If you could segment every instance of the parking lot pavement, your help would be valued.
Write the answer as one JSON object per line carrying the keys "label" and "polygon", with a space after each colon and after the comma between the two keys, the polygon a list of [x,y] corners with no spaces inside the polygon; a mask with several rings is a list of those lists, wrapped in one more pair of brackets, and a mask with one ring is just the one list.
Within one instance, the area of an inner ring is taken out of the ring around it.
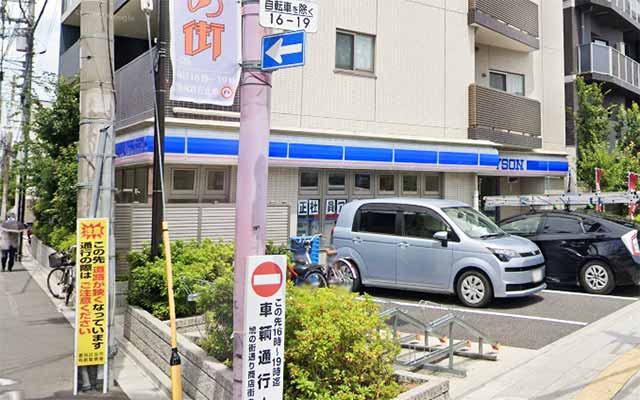
{"label": "parking lot pavement", "polygon": [[[368,289],[367,293],[380,303],[382,308],[398,307],[423,321],[433,320],[452,310],[473,326],[503,345],[529,349],[539,349],[608,315],[637,301],[640,294],[640,290],[633,288],[622,288],[609,296],[591,295],[580,292],[562,290],[546,290],[528,298],[506,299],[496,299],[488,308],[480,309],[466,308],[460,305],[454,296],[437,295],[414,292],[380,289]],[[454,333],[454,337],[462,337],[463,333]],[[428,304],[418,304],[422,301],[428,301]]]}

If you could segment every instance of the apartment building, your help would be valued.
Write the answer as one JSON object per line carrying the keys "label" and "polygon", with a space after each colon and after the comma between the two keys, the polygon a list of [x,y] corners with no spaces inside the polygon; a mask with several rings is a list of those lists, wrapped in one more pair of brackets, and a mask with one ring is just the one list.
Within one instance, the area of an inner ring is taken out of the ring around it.
{"label": "apartment building", "polygon": [[[564,40],[565,62],[565,91],[568,110],[575,110],[577,103],[575,76],[580,75],[588,82],[598,82],[604,84],[606,94],[604,102],[608,105],[620,104],[627,106],[640,100],[640,26],[640,1],[636,0],[563,0],[565,36]],[[575,125],[568,114],[566,145],[576,146]]]}
{"label": "apartment building", "polygon": [[[569,169],[565,140],[562,2],[546,0],[320,0],[321,16],[318,32],[307,36],[305,67],[274,72],[273,83],[269,183],[269,203],[286,206],[288,234],[329,233],[343,204],[354,199],[391,196],[414,196],[456,199],[481,208],[484,195],[538,193],[564,190]],[[213,107],[177,102],[167,104],[166,150],[168,202],[186,207],[207,204],[230,204],[234,203],[239,123],[238,98],[232,107]],[[152,81],[149,68],[144,19],[137,1],[115,0],[115,54],[117,101],[117,169],[118,203],[150,204],[153,142]],[[79,0],[70,0],[63,2],[60,69],[67,76],[78,72]]]}

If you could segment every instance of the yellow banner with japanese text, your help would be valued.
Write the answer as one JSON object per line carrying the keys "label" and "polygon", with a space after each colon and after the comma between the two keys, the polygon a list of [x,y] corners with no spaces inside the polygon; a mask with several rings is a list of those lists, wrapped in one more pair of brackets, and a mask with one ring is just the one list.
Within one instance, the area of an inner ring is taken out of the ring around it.
{"label": "yellow banner with japanese text", "polygon": [[97,365],[104,365],[107,359],[108,315],[108,268],[109,252],[108,248],[109,228],[109,220],[104,218],[96,219],[79,219],[77,226],[76,284],[76,365],[80,366]]}

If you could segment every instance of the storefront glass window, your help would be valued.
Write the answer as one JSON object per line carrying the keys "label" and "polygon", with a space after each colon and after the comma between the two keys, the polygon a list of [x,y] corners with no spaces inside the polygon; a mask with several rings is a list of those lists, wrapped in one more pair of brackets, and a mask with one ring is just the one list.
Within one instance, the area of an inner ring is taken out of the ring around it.
{"label": "storefront glass window", "polygon": [[404,175],[402,178],[402,192],[405,194],[417,194],[418,188],[418,177],[414,175]]}
{"label": "storefront glass window", "polygon": [[431,197],[440,197],[440,175],[426,175],[424,180],[425,184],[424,189],[425,195]]}
{"label": "storefront glass window", "polygon": [[363,192],[370,192],[371,190],[371,175],[369,174],[358,173],[354,175],[354,187],[356,191]]}
{"label": "storefront glass window", "polygon": [[328,178],[328,188],[330,191],[339,192],[337,191],[343,192],[345,191],[346,177],[346,173],[329,173]]}
{"label": "storefront glass window", "polygon": [[195,191],[195,187],[196,171],[194,170],[178,169],[173,170],[172,189],[174,191],[188,191],[192,192]]}
{"label": "storefront glass window", "polygon": [[390,174],[391,175],[379,175],[378,178],[378,188],[381,193],[393,193],[395,190],[395,176]]}
{"label": "storefront glass window", "polygon": [[315,172],[301,172],[300,177],[300,189],[308,191],[311,190],[318,190],[319,186],[319,173]]}
{"label": "storefront glass window", "polygon": [[207,191],[215,191],[219,192],[224,191],[225,179],[225,175],[224,171],[209,171],[207,174]]}

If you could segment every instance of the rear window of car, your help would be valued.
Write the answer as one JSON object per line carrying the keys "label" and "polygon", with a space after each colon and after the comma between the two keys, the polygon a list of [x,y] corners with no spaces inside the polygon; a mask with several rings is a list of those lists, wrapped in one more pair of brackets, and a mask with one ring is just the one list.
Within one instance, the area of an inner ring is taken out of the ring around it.
{"label": "rear window of car", "polygon": [[546,217],[543,230],[543,234],[580,234],[584,233],[581,222],[578,218],[551,215]]}

